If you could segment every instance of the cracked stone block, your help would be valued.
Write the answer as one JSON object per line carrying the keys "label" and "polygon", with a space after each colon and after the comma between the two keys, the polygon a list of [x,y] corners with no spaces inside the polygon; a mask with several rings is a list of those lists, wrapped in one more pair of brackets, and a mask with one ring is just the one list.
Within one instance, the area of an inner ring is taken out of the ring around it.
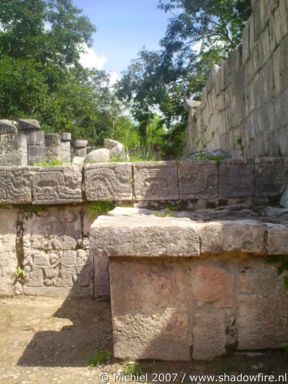
{"label": "cracked stone block", "polygon": [[3,204],[13,203],[14,204],[24,204],[31,203],[32,199],[31,194],[31,190],[30,179],[31,177],[29,168],[21,167],[0,167],[0,203]]}
{"label": "cracked stone block", "polygon": [[288,177],[288,158],[263,158],[255,160],[255,197],[275,197],[280,196],[284,189],[287,183]]}
{"label": "cracked stone block", "polygon": [[286,225],[278,224],[274,224],[268,223],[267,226],[268,230],[267,241],[267,254],[270,255],[279,255],[288,254],[288,228]]}
{"label": "cracked stone block", "polygon": [[66,167],[56,167],[38,168],[32,172],[32,182],[33,200],[33,204],[61,204],[82,202],[82,191],[81,187],[82,179],[81,169],[74,167],[64,166]]}
{"label": "cracked stone block", "polygon": [[190,361],[190,347],[192,342],[189,332],[189,317],[187,309],[187,300],[189,296],[186,285],[189,280],[189,261],[177,263],[166,261],[143,261],[135,260],[125,261],[118,258],[109,261],[111,278],[111,297],[113,317],[112,321],[113,327],[114,357],[124,359],[149,359]]}
{"label": "cracked stone block", "polygon": [[216,161],[180,161],[178,164],[179,190],[179,199],[204,198],[208,198],[213,199],[217,198],[218,192],[218,167]]}
{"label": "cracked stone block", "polygon": [[220,163],[219,169],[219,198],[246,197],[254,197],[254,162],[251,160],[225,160]]}
{"label": "cracked stone block", "polygon": [[136,200],[178,200],[178,195],[177,166],[176,162],[167,161],[165,162],[146,162],[133,164],[135,196]]}
{"label": "cracked stone block", "polygon": [[123,200],[132,200],[132,171],[131,164],[102,164],[100,165],[89,165],[85,167],[85,174],[84,178],[86,198],[88,201]]}
{"label": "cracked stone block", "polygon": [[288,311],[288,296],[283,283],[283,276],[277,276],[277,266],[265,263],[263,260],[248,260],[243,266],[241,277],[241,291],[239,295],[238,312],[239,310],[238,323],[238,349],[243,350],[257,350],[278,348],[288,343],[288,329],[287,325]]}
{"label": "cracked stone block", "polygon": [[193,359],[198,360],[211,360],[216,357],[225,354],[226,350],[225,346],[226,336],[226,329],[224,313],[220,312],[214,313],[198,313],[195,317],[196,325],[193,329]]}

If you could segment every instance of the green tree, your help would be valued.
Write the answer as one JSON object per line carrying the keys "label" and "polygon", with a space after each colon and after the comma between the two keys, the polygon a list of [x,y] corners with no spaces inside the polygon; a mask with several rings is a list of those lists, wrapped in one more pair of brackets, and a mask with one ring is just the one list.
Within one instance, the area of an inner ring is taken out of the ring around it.
{"label": "green tree", "polygon": [[157,52],[151,52],[144,49],[140,51],[138,57],[124,73],[121,81],[118,86],[118,94],[120,98],[132,102],[132,112],[135,118],[139,123],[139,128],[141,136],[145,142],[146,128],[153,111],[159,110],[161,115],[161,122],[164,133],[164,138],[162,148],[165,157],[179,156],[181,152],[187,118],[184,108],[184,100],[189,97],[200,98],[202,89],[205,84],[209,72],[213,63],[220,64],[231,50],[240,42],[242,30],[250,14],[250,0],[159,0],[159,7],[172,15],[164,37],[160,42],[162,49]]}

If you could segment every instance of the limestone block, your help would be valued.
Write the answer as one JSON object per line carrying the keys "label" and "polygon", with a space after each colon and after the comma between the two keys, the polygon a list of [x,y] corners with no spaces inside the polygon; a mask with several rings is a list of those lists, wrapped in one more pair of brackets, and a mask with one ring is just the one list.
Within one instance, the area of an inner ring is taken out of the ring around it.
{"label": "limestone block", "polygon": [[268,231],[267,240],[267,253],[270,255],[279,255],[288,254],[288,228],[286,225],[276,224],[269,224],[271,223],[267,224]]}
{"label": "limestone block", "polygon": [[[101,298],[108,299],[110,296],[110,289],[109,272],[108,257],[104,255],[100,256],[98,256],[94,257],[94,290],[93,294],[95,298]],[[93,252],[90,254],[93,255]]]}
{"label": "limestone block", "polygon": [[104,147],[110,150],[110,155],[111,159],[114,158],[119,159],[123,161],[129,161],[129,157],[126,153],[125,148],[123,144],[117,141],[109,139],[104,139]]}
{"label": "limestone block", "polygon": [[223,308],[228,308],[233,306],[233,298],[234,280],[233,275],[227,266],[224,266],[224,262],[218,262],[209,261],[209,263],[192,263],[192,292],[199,306],[200,305],[208,303],[212,304],[216,307]]}
{"label": "limestone block", "polygon": [[71,138],[71,133],[69,132],[62,132],[60,138],[61,136],[61,141],[65,142],[69,141],[67,142],[70,142],[72,137]]}
{"label": "limestone block", "polygon": [[199,313],[195,315],[196,321],[196,325],[193,329],[193,359],[198,360],[211,360],[216,357],[225,354],[226,350],[225,347],[226,331],[225,318],[223,312],[218,312],[214,313]]}
{"label": "limestone block", "polygon": [[16,230],[17,210],[13,208],[7,209],[2,208],[0,211],[0,295],[9,296],[14,294],[14,285],[16,277],[16,269],[18,264],[16,250]]}
{"label": "limestone block", "polygon": [[155,257],[164,256],[172,257],[179,256],[187,257],[199,255],[199,239],[196,224],[190,220],[185,218],[179,218],[148,216],[131,216],[128,221],[126,216],[102,216],[95,220],[90,229],[90,246],[93,251],[94,256],[124,256],[147,257],[151,256]]}
{"label": "limestone block", "polygon": [[11,203],[16,204],[22,204],[31,203],[31,190],[30,179],[31,177],[29,168],[19,167],[0,167],[0,204],[7,204]]}
{"label": "limestone block", "polygon": [[177,175],[177,166],[176,162],[168,161],[170,162],[146,162],[133,164],[135,194],[136,200],[178,200]]}
{"label": "limestone block", "polygon": [[179,191],[179,195],[180,199],[201,198],[208,198],[212,199],[217,197],[218,191],[218,169],[216,161],[182,161],[178,163]]}
{"label": "limestone block", "polygon": [[27,139],[27,145],[30,146],[44,146],[45,144],[45,135],[43,131],[39,130],[32,130],[25,132]]}
{"label": "limestone block", "polygon": [[225,160],[221,162],[219,169],[219,197],[253,197],[254,191],[253,183],[254,179],[254,165],[253,161],[249,160]]}
{"label": "limestone block", "polygon": [[109,162],[110,158],[110,150],[106,149],[107,148],[103,148],[101,149],[97,149],[90,152],[88,154],[85,158],[85,163],[90,163],[88,162],[95,163],[102,163]]}
{"label": "limestone block", "polygon": [[255,160],[255,197],[267,197],[280,196],[284,189],[287,182],[288,176],[288,158],[260,158]]}
{"label": "limestone block", "polygon": [[20,119],[17,121],[17,125],[20,131],[21,130],[41,130],[41,129],[40,125],[38,121],[33,119]]}
{"label": "limestone block", "polygon": [[46,151],[45,146],[29,146],[27,149],[28,160],[28,164],[34,166],[36,165],[34,164],[40,164],[45,162],[46,160]]}
{"label": "limestone block", "polygon": [[81,169],[70,166],[63,167],[57,167],[37,168],[32,173],[33,204],[58,204],[82,202],[82,193],[81,186],[82,178]]}
{"label": "limestone block", "polygon": [[23,134],[18,135],[17,127],[14,124],[14,123],[8,120],[0,120],[0,166],[23,166],[27,165],[27,142],[26,138]]}
{"label": "limestone block", "polygon": [[116,164],[111,164],[91,165],[85,167],[84,182],[86,197],[87,201],[110,200],[118,201],[123,200],[132,200],[132,168],[131,164],[114,163]]}
{"label": "limestone block", "polygon": [[76,140],[74,141],[73,142],[74,156],[79,157],[85,157],[87,154],[87,147],[88,141],[86,140]]}
{"label": "limestone block", "polygon": [[187,284],[189,287],[189,262],[173,262],[161,261],[157,262],[132,260],[128,261],[119,259],[110,261],[111,287],[111,296],[113,319],[112,318],[113,328],[114,354],[115,358],[128,359],[146,359],[190,361],[190,347],[192,343],[189,326],[189,318],[187,304]]}
{"label": "limestone block", "polygon": [[70,141],[62,141],[61,139],[61,161],[66,162],[71,162],[71,154]]}
{"label": "limestone block", "polygon": [[288,330],[287,326],[288,310],[288,296],[283,283],[283,276],[277,276],[277,268],[260,260],[257,263],[255,260],[245,261],[245,268],[241,274],[242,284],[245,288],[246,292],[239,295],[239,301],[238,305],[239,309],[238,326],[238,348],[241,350],[258,350],[276,348],[280,347],[288,342]]}
{"label": "limestone block", "polygon": [[61,160],[61,144],[60,135],[55,133],[47,133],[49,134],[45,134],[46,157],[46,161],[50,162],[54,160]]}
{"label": "limestone block", "polygon": [[201,241],[201,254],[212,254],[228,252],[227,253],[233,252],[252,253],[263,255],[265,253],[265,246],[264,241],[266,230],[265,224],[252,220],[239,220],[223,221],[219,220],[214,222],[212,221],[203,224],[199,224],[198,231]]}

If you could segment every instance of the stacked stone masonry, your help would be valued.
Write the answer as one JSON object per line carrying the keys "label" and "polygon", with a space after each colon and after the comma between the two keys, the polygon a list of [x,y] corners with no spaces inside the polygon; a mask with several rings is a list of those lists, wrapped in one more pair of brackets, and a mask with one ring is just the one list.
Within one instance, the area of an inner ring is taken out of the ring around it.
{"label": "stacked stone masonry", "polygon": [[175,162],[115,163],[89,164],[84,167],[76,166],[37,167],[0,167],[0,204],[6,204],[21,205],[25,204],[42,205],[68,204],[98,201],[124,201],[131,202],[136,201],[145,203],[167,201],[194,203],[198,201],[205,203],[210,202],[215,206],[226,204],[236,199],[237,201],[252,200],[257,203],[280,197],[284,190],[288,177],[288,160],[285,156],[281,158],[264,158],[252,160],[224,160],[220,162],[207,160],[186,160]]}
{"label": "stacked stone masonry", "polygon": [[283,277],[277,275],[277,265],[267,263],[267,255],[280,255],[288,253],[288,229],[287,225],[268,223],[253,219],[213,220],[205,222],[193,219],[193,212],[184,212],[185,218],[158,217],[152,212],[130,209],[118,208],[108,216],[98,218],[93,224],[90,230],[90,251],[94,258],[95,280],[98,275],[101,286],[95,284],[98,294],[109,296],[109,279],[107,271],[109,264],[110,276],[114,353],[115,357],[127,359],[188,360],[210,360],[232,350],[258,350],[278,348],[288,342],[287,318],[288,314],[288,295],[284,288]]}
{"label": "stacked stone masonry", "polygon": [[[288,94],[288,69],[287,65],[288,49],[288,2],[284,0],[257,0],[252,2],[253,12],[243,32],[242,44],[235,49],[220,67],[214,65],[203,90],[201,106],[195,111],[195,107],[191,107],[187,132],[187,140],[186,153],[194,152],[204,149],[212,150],[220,148],[230,152],[233,158],[253,158],[267,156],[288,156],[288,116],[287,112]],[[196,117],[197,122],[193,119],[192,114]]]}

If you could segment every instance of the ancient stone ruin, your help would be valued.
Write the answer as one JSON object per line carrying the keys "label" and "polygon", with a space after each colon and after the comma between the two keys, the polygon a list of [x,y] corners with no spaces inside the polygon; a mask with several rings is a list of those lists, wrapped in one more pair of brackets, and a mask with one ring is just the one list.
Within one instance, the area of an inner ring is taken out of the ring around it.
{"label": "ancient stone ruin", "polygon": [[[0,295],[87,296],[112,300],[114,356],[121,359],[206,360],[234,351],[253,351],[278,348],[288,343],[288,295],[284,288],[283,277],[277,274],[278,265],[266,261],[288,254],[288,230],[287,189],[283,196],[288,179],[287,144],[276,135],[287,127],[287,66],[282,63],[287,59],[288,9],[286,2],[257,0],[253,2],[253,13],[243,34],[243,43],[228,59],[220,69],[214,68],[204,91],[202,103],[189,102],[190,118],[187,132],[189,153],[204,150],[195,144],[195,135],[199,133],[208,151],[220,150],[230,154],[232,158],[130,163],[118,144],[107,139],[104,149],[88,148],[86,140],[78,140],[71,144],[71,134],[43,134],[37,121],[21,120],[16,122],[0,121]],[[63,160],[60,166],[32,166],[48,160]],[[239,132],[244,151],[233,147]],[[267,121],[266,108],[273,104],[273,112]],[[110,162],[118,156],[125,162]],[[250,93],[249,103],[244,97]]]}

